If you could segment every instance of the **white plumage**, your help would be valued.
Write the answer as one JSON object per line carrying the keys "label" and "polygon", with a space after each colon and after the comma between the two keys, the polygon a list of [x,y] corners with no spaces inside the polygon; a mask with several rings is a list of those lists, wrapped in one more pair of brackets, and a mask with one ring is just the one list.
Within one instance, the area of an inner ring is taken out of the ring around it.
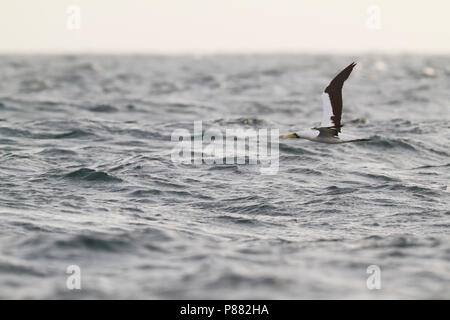
{"label": "white plumage", "polygon": [[333,127],[334,123],[330,120],[333,115],[333,111],[330,98],[328,94],[324,92],[322,95],[323,112],[322,117],[321,127]]}

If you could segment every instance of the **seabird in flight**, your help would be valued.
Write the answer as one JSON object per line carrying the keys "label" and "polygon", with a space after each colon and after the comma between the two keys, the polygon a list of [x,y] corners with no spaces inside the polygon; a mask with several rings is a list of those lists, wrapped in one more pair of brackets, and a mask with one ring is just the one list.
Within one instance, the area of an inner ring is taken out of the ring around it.
{"label": "seabird in flight", "polygon": [[341,124],[342,106],[342,88],[345,81],[349,76],[353,69],[356,63],[352,63],[343,70],[331,81],[322,94],[323,108],[323,115],[320,127],[315,127],[308,130],[304,130],[284,136],[283,138],[294,138],[305,139],[318,142],[333,144],[351,142],[367,141],[370,139],[364,138],[357,138],[345,134],[341,134],[341,128],[344,126]]}

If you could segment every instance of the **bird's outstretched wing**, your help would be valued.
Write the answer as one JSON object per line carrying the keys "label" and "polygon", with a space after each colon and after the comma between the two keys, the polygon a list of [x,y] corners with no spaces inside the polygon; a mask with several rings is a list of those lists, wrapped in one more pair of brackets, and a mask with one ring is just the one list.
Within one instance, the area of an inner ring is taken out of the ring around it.
{"label": "bird's outstretched wing", "polygon": [[342,88],[345,81],[349,76],[353,69],[356,63],[352,63],[339,73],[330,83],[326,88],[322,94],[323,106],[323,115],[321,125],[321,127],[328,127],[335,128],[339,133],[342,126],[341,123],[342,108],[343,104],[342,99]]}

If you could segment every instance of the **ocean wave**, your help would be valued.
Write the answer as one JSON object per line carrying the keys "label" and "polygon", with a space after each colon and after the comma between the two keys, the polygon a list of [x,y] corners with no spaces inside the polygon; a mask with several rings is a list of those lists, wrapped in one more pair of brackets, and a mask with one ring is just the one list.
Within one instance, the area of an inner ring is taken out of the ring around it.
{"label": "ocean wave", "polygon": [[56,148],[47,148],[43,150],[38,153],[42,155],[55,156],[61,155],[68,156],[72,156],[77,154],[78,153],[72,150]]}
{"label": "ocean wave", "polygon": [[98,105],[91,107],[89,107],[88,110],[92,112],[106,113],[110,113],[117,112],[118,110],[117,108],[111,105],[105,104],[100,104],[102,105]]}
{"label": "ocean wave", "polygon": [[132,241],[127,233],[120,236],[102,235],[98,234],[96,235],[76,235],[69,238],[63,240],[59,240],[55,242],[55,246],[62,249],[66,250],[71,249],[85,249],[93,251],[116,252],[122,252],[132,247]]}
{"label": "ocean wave", "polygon": [[[3,80],[0,92],[0,292],[2,298],[52,299],[69,298],[236,298],[289,299],[307,298],[373,298],[374,291],[366,290],[367,267],[372,264],[380,265],[385,290],[375,292],[380,298],[443,298],[448,290],[444,271],[450,256],[448,229],[450,213],[449,156],[448,57],[363,55],[344,87],[343,132],[355,136],[372,136],[372,142],[357,144],[330,145],[292,139],[279,139],[279,170],[271,176],[261,173],[261,165],[239,164],[173,163],[171,133],[183,128],[194,134],[194,121],[203,121],[203,132],[195,133],[197,139],[209,129],[224,130],[278,129],[281,135],[292,133],[291,128],[310,128],[319,123],[323,112],[320,94],[339,65],[346,65],[351,57],[302,55],[191,56],[85,56],[0,56]],[[83,290],[70,291],[65,288],[66,268],[73,263],[82,268]],[[194,159],[206,156],[199,150],[194,151]],[[230,152],[214,159],[223,162]]]}
{"label": "ocean wave", "polygon": [[307,148],[292,144],[284,143],[280,143],[279,146],[280,153],[283,152],[291,154],[302,155],[316,155],[317,153],[313,151],[312,152],[310,148],[309,151]]}
{"label": "ocean wave", "polygon": [[158,196],[162,194],[162,192],[161,190],[153,189],[139,189],[141,190],[136,190],[131,192],[129,195],[131,197],[136,197],[140,198],[141,197]]}
{"label": "ocean wave", "polygon": [[63,177],[67,179],[84,181],[103,182],[120,182],[123,180],[122,179],[112,176],[105,172],[101,171],[97,171],[92,169],[86,168],[83,168],[76,170],[64,175]]}
{"label": "ocean wave", "polygon": [[433,237],[429,237],[421,239],[413,236],[407,235],[395,235],[386,237],[384,236],[373,235],[365,238],[364,243],[362,248],[367,249],[378,249],[380,250],[384,248],[406,248],[429,247],[437,247],[441,245],[439,239]]}
{"label": "ocean wave", "polygon": [[222,126],[231,126],[238,125],[254,127],[265,127],[269,124],[265,120],[256,118],[240,118],[236,119],[218,119],[213,121],[214,124]]}
{"label": "ocean wave", "polygon": [[395,139],[396,138],[387,138],[382,136],[376,135],[372,137],[371,138],[370,142],[366,145],[370,146],[377,147],[384,149],[402,149],[411,151],[418,152],[418,150],[414,145],[413,143],[408,140],[399,138]]}
{"label": "ocean wave", "polygon": [[32,134],[31,137],[35,139],[69,139],[86,138],[95,135],[91,133],[80,129],[75,129],[68,132],[53,134],[42,133]]}

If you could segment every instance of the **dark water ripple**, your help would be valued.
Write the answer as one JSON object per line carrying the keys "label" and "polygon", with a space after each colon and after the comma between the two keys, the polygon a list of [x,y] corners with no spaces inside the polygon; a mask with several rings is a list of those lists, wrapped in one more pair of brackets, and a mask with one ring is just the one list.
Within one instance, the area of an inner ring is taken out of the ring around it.
{"label": "dark water ripple", "polygon": [[[168,56],[0,56],[0,226],[0,298],[400,298],[450,298],[449,276],[450,176],[450,115],[448,107],[450,96],[449,57],[393,56],[341,57],[272,55],[262,56]],[[311,128],[321,120],[320,92],[337,70],[355,59],[360,63],[344,87],[344,132],[373,138],[370,142],[332,146],[292,140],[280,140],[279,172],[275,175],[261,175],[258,166],[247,164],[214,165],[173,163],[170,158],[172,148],[171,135],[175,129],[193,130],[193,121],[203,120],[203,130],[278,128],[281,136],[296,128]],[[81,266],[83,290],[74,292],[66,289],[66,267],[73,264]],[[366,268],[374,263],[382,269],[382,291],[371,291],[366,288]]]}

